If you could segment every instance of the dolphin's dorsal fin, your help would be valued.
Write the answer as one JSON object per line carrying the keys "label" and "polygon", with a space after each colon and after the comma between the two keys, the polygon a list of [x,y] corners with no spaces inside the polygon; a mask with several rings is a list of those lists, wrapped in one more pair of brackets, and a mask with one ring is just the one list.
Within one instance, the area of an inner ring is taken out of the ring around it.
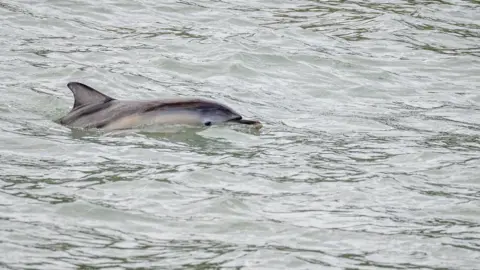
{"label": "dolphin's dorsal fin", "polygon": [[83,105],[90,104],[94,104],[105,103],[114,99],[84,84],[77,82],[70,82],[66,85],[72,92],[74,96],[74,103],[73,110]]}

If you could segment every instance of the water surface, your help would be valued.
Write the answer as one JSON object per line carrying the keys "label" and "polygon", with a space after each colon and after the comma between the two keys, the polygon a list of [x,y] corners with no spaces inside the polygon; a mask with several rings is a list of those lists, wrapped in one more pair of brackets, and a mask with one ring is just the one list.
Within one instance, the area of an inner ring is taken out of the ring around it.
{"label": "water surface", "polygon": [[[480,262],[480,11],[479,1],[163,1],[30,1],[0,1],[0,267],[7,269],[408,269],[478,269]],[[233,127],[213,127],[206,129],[186,129],[173,133],[142,133],[104,134],[76,131],[59,125],[54,121],[68,112],[74,102],[66,84],[70,81],[81,81],[117,99],[132,99],[197,96],[222,101],[249,118],[261,120],[265,127],[258,132]]]}

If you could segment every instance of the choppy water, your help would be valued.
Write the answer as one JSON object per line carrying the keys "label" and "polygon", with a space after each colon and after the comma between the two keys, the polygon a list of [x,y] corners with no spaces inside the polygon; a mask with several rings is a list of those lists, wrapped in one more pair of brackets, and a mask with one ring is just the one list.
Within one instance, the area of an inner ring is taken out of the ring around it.
{"label": "choppy water", "polygon": [[[478,1],[145,1],[48,1],[0,1],[0,268],[11,269],[329,269],[479,269],[480,262],[480,6]],[[258,132],[227,127],[216,127],[165,134],[126,133],[118,136],[76,132],[53,122],[68,111],[74,101],[65,83],[80,80],[116,98],[139,99],[179,96],[201,96],[222,101],[248,117],[262,121],[265,127]]]}

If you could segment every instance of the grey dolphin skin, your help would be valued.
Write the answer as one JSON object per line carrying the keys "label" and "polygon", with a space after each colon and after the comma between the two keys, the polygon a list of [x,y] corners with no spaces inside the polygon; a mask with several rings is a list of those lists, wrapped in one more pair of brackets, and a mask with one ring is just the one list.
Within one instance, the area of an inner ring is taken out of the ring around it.
{"label": "grey dolphin skin", "polygon": [[84,84],[77,82],[70,82],[66,85],[72,92],[74,96],[74,104],[72,110],[65,116],[57,120],[60,124],[74,128],[90,129],[115,130],[135,128],[150,125],[174,124],[197,125],[207,126],[224,123],[234,123],[250,125],[257,127],[261,127],[260,122],[252,120],[247,120],[230,108],[214,101],[196,98],[186,98],[140,101],[118,100],[108,96]]}

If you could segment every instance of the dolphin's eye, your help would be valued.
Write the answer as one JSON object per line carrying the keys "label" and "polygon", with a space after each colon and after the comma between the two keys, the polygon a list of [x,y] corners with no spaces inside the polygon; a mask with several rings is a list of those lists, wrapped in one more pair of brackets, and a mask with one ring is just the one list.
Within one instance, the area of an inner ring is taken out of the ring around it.
{"label": "dolphin's eye", "polygon": [[211,121],[208,121],[203,124],[206,126],[211,126],[212,122],[211,124]]}

